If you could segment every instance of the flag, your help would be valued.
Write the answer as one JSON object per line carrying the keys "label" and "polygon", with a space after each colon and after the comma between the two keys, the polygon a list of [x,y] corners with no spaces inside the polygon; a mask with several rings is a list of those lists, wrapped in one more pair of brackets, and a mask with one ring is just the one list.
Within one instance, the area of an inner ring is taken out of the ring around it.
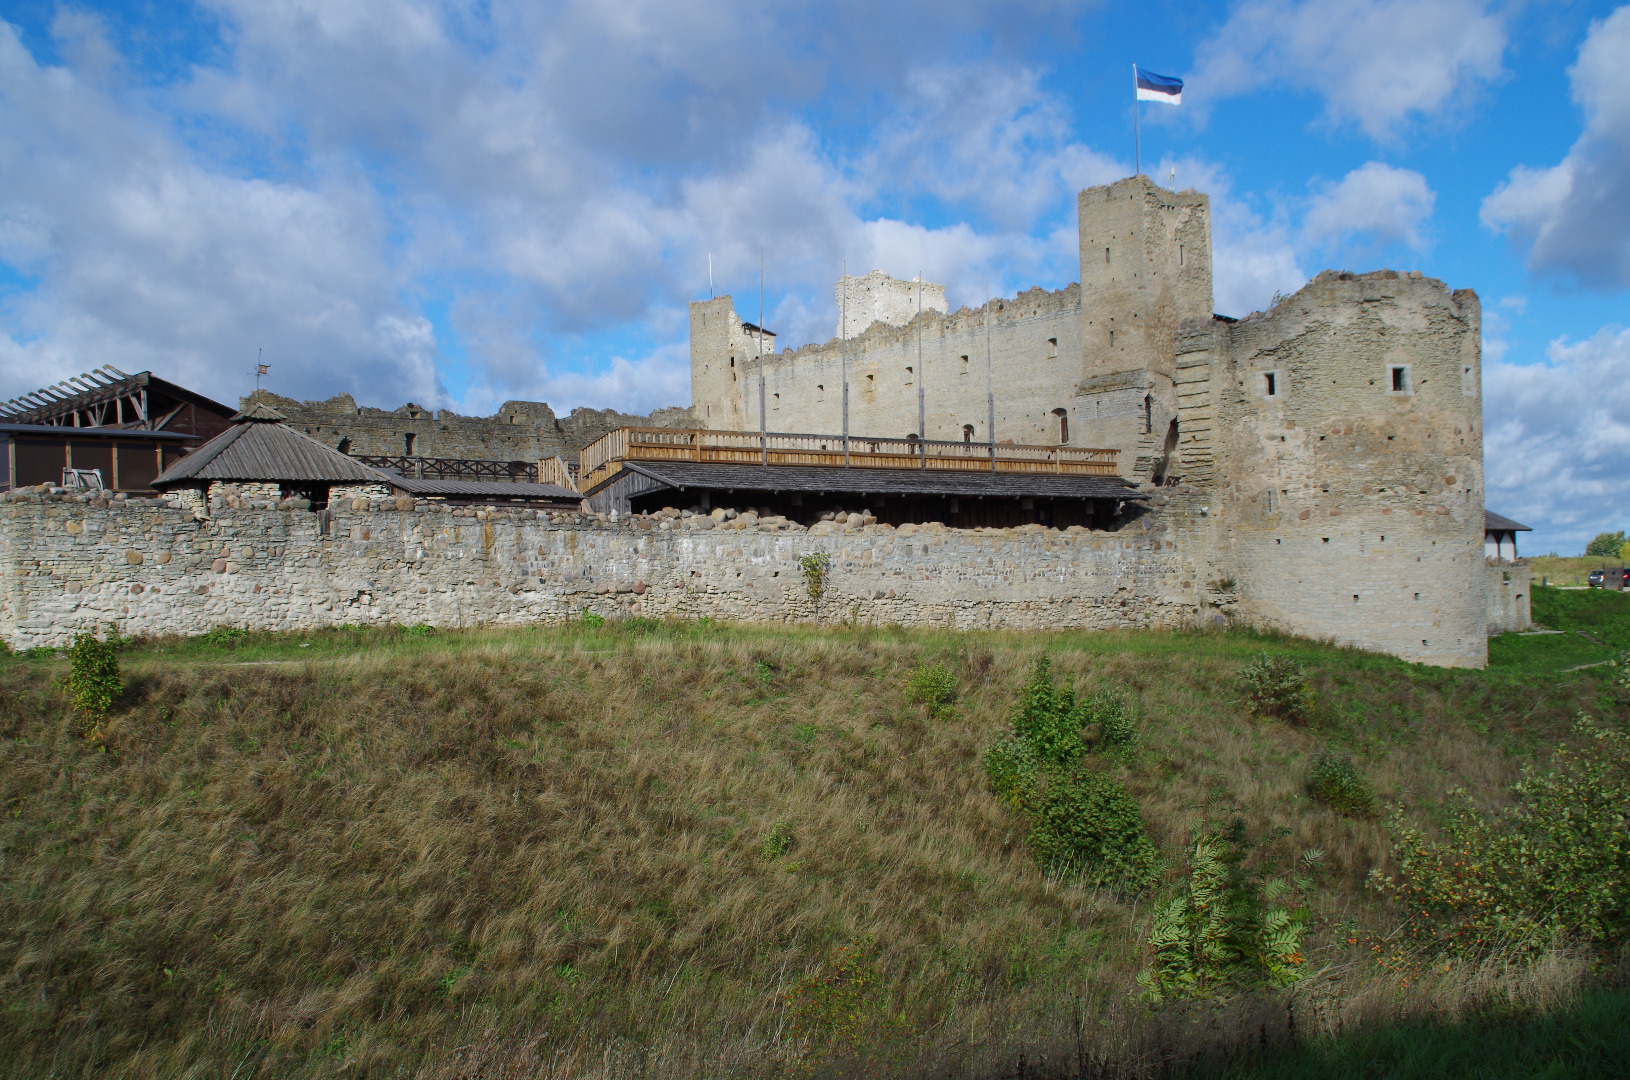
{"label": "flag", "polygon": [[1180,104],[1183,81],[1177,78],[1147,72],[1134,65],[1136,92],[1136,101],[1156,101],[1174,105]]}

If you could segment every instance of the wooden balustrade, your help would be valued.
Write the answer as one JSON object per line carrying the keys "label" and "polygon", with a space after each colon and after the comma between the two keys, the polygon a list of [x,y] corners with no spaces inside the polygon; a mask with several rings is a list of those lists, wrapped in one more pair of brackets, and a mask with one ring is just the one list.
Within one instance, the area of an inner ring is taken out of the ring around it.
{"label": "wooden balustrade", "polygon": [[677,461],[772,465],[969,471],[1104,476],[1117,476],[1117,449],[977,443],[854,436],[779,433],[631,427],[615,429],[581,451],[580,480],[583,491],[619,472],[623,461]]}

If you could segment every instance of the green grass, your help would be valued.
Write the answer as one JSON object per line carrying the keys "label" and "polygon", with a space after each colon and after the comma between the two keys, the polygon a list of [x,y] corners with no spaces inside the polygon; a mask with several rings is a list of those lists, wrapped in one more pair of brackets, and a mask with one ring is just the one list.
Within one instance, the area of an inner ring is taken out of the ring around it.
{"label": "green grass", "polygon": [[[1327,853],[1309,956],[1343,973],[1340,992],[1386,976],[1355,960],[1345,939],[1353,928],[1386,932],[1398,917],[1362,884],[1390,850],[1383,823],[1339,817],[1306,795],[1308,771],[1332,747],[1352,757],[1385,805],[1427,814],[1457,785],[1489,802],[1609,692],[1598,670],[1557,675],[1436,669],[1308,641],[1248,633],[966,633],[643,621],[501,630],[355,629],[127,643],[120,655],[128,686],[95,744],[63,697],[64,657],[39,653],[0,659],[0,1071],[11,1078],[550,1076],[551,1080],[842,1074],[830,1045],[790,1034],[788,994],[822,973],[833,948],[869,936],[878,951],[874,1011],[888,1037],[862,1071],[986,1079],[1031,1047],[1076,1044],[1082,1008],[1106,1054],[1145,1019],[1129,1007],[1151,900],[1043,876],[1024,843],[1024,821],[988,793],[980,758],[1004,728],[1035,657],[1050,652],[1056,678],[1083,693],[1125,692],[1140,716],[1138,747],[1100,762],[1138,800],[1151,837],[1166,854],[1179,851],[1206,800],[1240,808],[1256,833]],[[1262,651],[1294,654],[1308,668],[1316,702],[1306,729],[1254,718],[1242,706],[1238,673]],[[930,722],[906,691],[914,671],[941,663],[958,682],[954,714]]]}
{"label": "green grass", "polygon": [[1587,992],[1569,1008],[1538,1016],[1501,1016],[1458,1024],[1426,1023],[1400,1024],[1312,1042],[1301,1047],[1226,1066],[1194,1070],[1194,1080],[1458,1080],[1572,1080],[1621,1078],[1630,1070],[1630,990],[1619,988]]}
{"label": "green grass", "polygon": [[1531,594],[1531,609],[1535,628],[1563,631],[1559,634],[1507,634],[1489,639],[1489,666],[1495,671],[1532,674],[1557,672],[1610,660],[1630,647],[1630,593],[1601,590],[1573,590],[1534,587]]}

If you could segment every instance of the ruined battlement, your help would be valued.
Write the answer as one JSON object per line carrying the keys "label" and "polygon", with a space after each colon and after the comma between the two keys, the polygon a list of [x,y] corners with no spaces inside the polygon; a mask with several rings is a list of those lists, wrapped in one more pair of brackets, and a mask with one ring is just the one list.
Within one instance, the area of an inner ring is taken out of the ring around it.
{"label": "ruined battlement", "polygon": [[507,401],[489,417],[463,416],[451,410],[432,410],[410,402],[392,410],[358,406],[352,395],[343,393],[322,401],[301,401],[260,390],[240,400],[244,409],[261,400],[285,415],[289,426],[344,452],[356,455],[410,456],[535,462],[556,455],[575,465],[581,449],[615,428],[626,426],[690,426],[689,409],[679,408],[660,409],[647,417],[579,407],[560,419],[546,402]]}

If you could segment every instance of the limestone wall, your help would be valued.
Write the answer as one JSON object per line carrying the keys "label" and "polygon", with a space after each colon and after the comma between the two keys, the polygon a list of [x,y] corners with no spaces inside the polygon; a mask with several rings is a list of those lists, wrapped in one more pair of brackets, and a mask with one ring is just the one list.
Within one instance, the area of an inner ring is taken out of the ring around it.
{"label": "limestone wall", "polygon": [[[1204,394],[1217,414],[1218,508],[1224,520],[1222,559],[1238,578],[1241,597],[1262,618],[1306,635],[1326,637],[1432,664],[1482,667],[1486,657],[1483,551],[1483,501],[1478,300],[1470,291],[1453,292],[1434,279],[1385,271],[1363,275],[1325,273],[1275,309],[1217,330]],[[1404,369],[1394,390],[1392,368]]]}
{"label": "limestone wall", "polygon": [[1528,562],[1493,559],[1486,559],[1485,570],[1488,632],[1490,636],[1502,633],[1527,630],[1532,627],[1531,610],[1531,572]]}
{"label": "limestone wall", "polygon": [[[810,345],[764,356],[767,427],[774,432],[841,433],[844,357],[847,352],[851,433],[897,438],[920,433],[931,439],[962,441],[969,426],[973,442],[989,439],[987,386],[995,387],[997,440],[1046,445],[1059,443],[1058,409],[1069,418],[1070,446],[1096,446],[1093,419],[1075,408],[1076,384],[1081,379],[1080,289],[1073,285],[1055,292],[1035,289],[971,310],[966,308],[947,314],[932,309],[903,326],[877,322],[857,338]],[[693,409],[700,425],[716,430],[757,430],[759,425],[757,339],[743,333],[730,296],[692,305],[691,334]],[[918,387],[923,390],[926,433],[918,431]],[[991,377],[987,382],[987,321]]]}
{"label": "limestone wall", "polygon": [[0,506],[0,636],[13,647],[66,644],[75,632],[116,626],[125,635],[200,633],[218,625],[288,630],[341,624],[512,624],[565,619],[581,612],[775,621],[814,619],[797,559],[814,549],[830,552],[833,569],[819,619],[926,626],[1048,629],[1191,625],[1198,617],[1200,580],[1186,556],[1181,506],[1113,533],[1024,529],[967,531],[874,525],[817,536],[774,524],[728,529],[696,522],[676,529],[650,517],[609,522],[585,516],[522,510],[447,510],[382,500],[363,510],[336,509],[330,537],[322,537],[309,510],[226,509],[206,521],[157,500],[119,500],[108,506],[25,494]]}

